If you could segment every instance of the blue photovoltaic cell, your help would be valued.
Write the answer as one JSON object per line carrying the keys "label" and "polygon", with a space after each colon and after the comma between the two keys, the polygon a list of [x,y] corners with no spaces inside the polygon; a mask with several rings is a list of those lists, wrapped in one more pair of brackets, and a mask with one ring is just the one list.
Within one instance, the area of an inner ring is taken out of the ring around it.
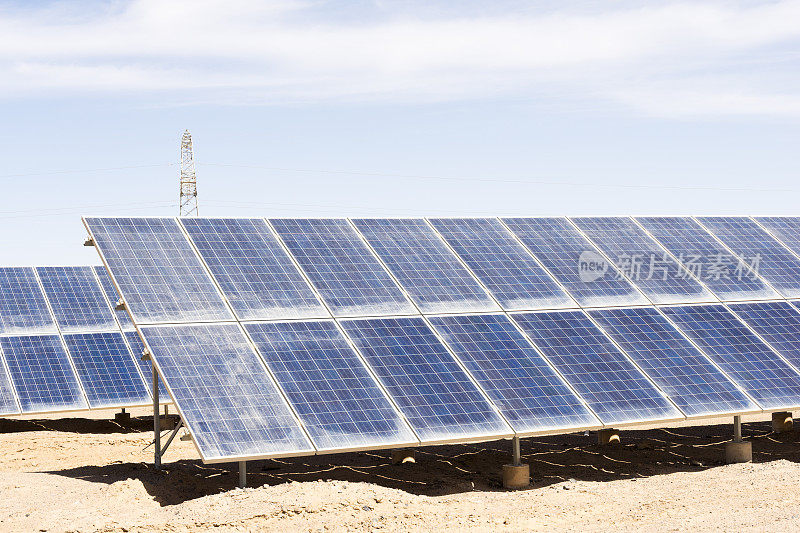
{"label": "blue photovoltaic cell", "polygon": [[743,320],[759,335],[766,341],[796,368],[800,368],[800,313],[791,303],[777,301],[775,302],[767,302],[731,304],[730,309]]}
{"label": "blue photovoltaic cell", "polygon": [[702,217],[699,221],[744,261],[752,276],[759,275],[768,282],[786,298],[800,297],[800,260],[754,221],[744,217]]}
{"label": "blue photovoltaic cell", "polygon": [[142,324],[165,322],[218,321],[233,320],[231,313],[175,219],[157,218],[86,218],[85,222],[115,279],[136,322]]}
{"label": "blue photovoltaic cell", "polygon": [[215,219],[185,218],[181,222],[240,320],[278,319],[285,318],[321,318],[330,316],[289,256],[263,219]]}
{"label": "blue photovoltaic cell", "polygon": [[335,316],[374,316],[390,314],[415,314],[416,310],[358,234],[345,219],[271,219],[271,224],[314,285]]}
{"label": "blue photovoltaic cell", "polygon": [[[149,392],[152,393],[152,367],[150,361],[142,358],[145,348],[137,331],[124,331],[123,333],[133,357],[140,369]],[[170,402],[170,397],[168,392],[159,376],[159,403],[166,403]]]}
{"label": "blue photovoltaic cell", "polygon": [[20,411],[13,388],[12,384],[2,357],[2,353],[0,350],[0,416],[12,414],[19,414]]}
{"label": "blue photovoltaic cell", "polygon": [[796,254],[800,254],[800,218],[796,217],[759,217],[755,219],[761,224],[776,238],[785,246],[791,250]]}
{"label": "blue photovoltaic cell", "polygon": [[635,219],[666,248],[690,271],[701,280],[722,300],[737,300],[779,298],[779,295],[759,278],[746,270],[737,258],[694,220],[687,217],[643,217]]}
{"label": "blue photovoltaic cell", "polygon": [[727,414],[759,410],[758,406],[743,393],[661,314],[655,308],[625,308],[617,309],[592,310],[590,314],[604,330],[671,399],[689,416]]}
{"label": "blue photovoltaic cell", "polygon": [[64,334],[64,339],[86,393],[91,408],[122,407],[148,404],[151,400],[148,390],[144,384],[131,354],[120,333]]}
{"label": "blue photovoltaic cell", "polygon": [[118,310],[115,309],[117,302],[121,299],[105,267],[101,266],[96,266],[95,270],[97,277],[110,305],[114,312],[123,331],[131,331],[135,329],[133,322],[131,321],[127,311],[123,308]]}
{"label": "blue photovoltaic cell", "polygon": [[605,424],[615,424],[683,418],[681,414],[642,373],[602,332],[582,311],[562,311],[518,314],[512,315],[538,347]]}
{"label": "blue photovoltaic cell", "polygon": [[620,278],[619,273],[613,265],[607,263],[594,246],[564,218],[515,218],[503,220],[527,247],[566,288],[579,304],[589,307],[600,306],[643,304],[648,303],[645,297],[624,278]]}
{"label": "blue photovoltaic cell", "polygon": [[639,226],[632,219],[625,217],[572,218],[572,220],[616,265],[618,269],[639,287],[651,301],[658,304],[671,303],[687,303],[716,301],[712,294],[690,275],[688,271]]}
{"label": "blue photovoltaic cell", "polygon": [[298,423],[263,364],[236,324],[213,324],[209,325],[186,325],[142,328],[142,332],[163,377],[204,461],[211,462],[278,455],[307,454],[313,453],[313,448]]}
{"label": "blue photovoltaic cell", "polygon": [[111,331],[118,330],[118,326],[97,279],[92,266],[71,266],[67,267],[37,267],[36,269],[59,328],[62,333],[79,333],[91,331]]}
{"label": "blue photovoltaic cell", "polygon": [[662,311],[722,369],[765,409],[777,409],[794,408],[800,406],[800,375],[794,370],[722,305],[707,305],[703,306],[664,307]]}
{"label": "blue photovoltaic cell", "polygon": [[267,323],[247,324],[246,328],[262,356],[300,418],[318,450],[343,449],[418,443],[414,434],[397,412],[358,356],[333,321],[314,321],[310,322]]}
{"label": "blue photovoltaic cell", "polygon": [[87,403],[60,338],[58,335],[29,335],[31,336],[1,337],[0,342],[23,413],[41,412],[63,410],[77,410],[88,409]]}
{"label": "blue photovoltaic cell", "polygon": [[425,313],[490,311],[499,309],[482,287],[423,219],[357,219],[353,222],[421,310]]}
{"label": "blue photovoltaic cell", "polygon": [[575,303],[530,254],[497,219],[480,218],[476,219],[431,219],[430,223],[437,229],[442,236],[506,310],[524,310],[551,309],[576,307]]}
{"label": "blue photovoltaic cell", "polygon": [[512,426],[519,433],[545,432],[549,430],[580,429],[600,426],[599,421],[526,339],[505,315],[484,315],[448,316],[431,317],[430,321]]}
{"label": "blue photovoltaic cell", "polygon": [[56,333],[56,327],[37,279],[33,268],[27,267],[2,267],[0,271],[0,334],[45,333]]}
{"label": "blue photovoltaic cell", "polygon": [[344,320],[341,324],[379,378],[423,443],[439,441],[479,438],[501,438],[512,434],[511,429],[496,412],[441,342],[420,317],[362,320]]}

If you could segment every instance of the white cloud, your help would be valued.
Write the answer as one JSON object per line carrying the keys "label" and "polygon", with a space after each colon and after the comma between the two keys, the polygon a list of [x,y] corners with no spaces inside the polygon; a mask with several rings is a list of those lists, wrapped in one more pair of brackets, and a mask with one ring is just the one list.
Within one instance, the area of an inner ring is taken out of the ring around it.
{"label": "white cloud", "polygon": [[368,9],[361,21],[351,11],[343,16],[338,2],[176,1],[139,0],[92,5],[94,10],[72,3],[56,3],[44,8],[0,9],[0,96],[13,97],[55,93],[143,94],[156,101],[189,101],[258,103],[363,99],[397,101],[446,100],[505,96],[545,98],[605,99],[653,114],[680,115],[700,112],[718,114],[800,114],[798,47],[800,43],[800,1],[729,3],[710,2],[616,3],[604,10],[554,8],[506,12],[499,3],[488,13],[458,15],[447,9],[414,16],[384,3]]}

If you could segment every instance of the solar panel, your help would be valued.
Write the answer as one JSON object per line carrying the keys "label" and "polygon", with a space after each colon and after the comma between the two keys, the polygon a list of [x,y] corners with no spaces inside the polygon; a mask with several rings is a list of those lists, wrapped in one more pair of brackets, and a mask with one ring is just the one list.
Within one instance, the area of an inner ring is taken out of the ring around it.
{"label": "solar panel", "polygon": [[352,221],[418,306],[423,313],[454,312],[470,312],[500,310],[468,270],[464,267],[425,221],[420,219],[356,219]]}
{"label": "solar panel", "polygon": [[566,289],[579,304],[586,307],[643,304],[649,303],[628,281],[621,277],[615,266],[609,263],[589,241],[584,237],[564,218],[515,218],[503,220],[516,235]]}
{"label": "solar panel", "polygon": [[71,355],[91,408],[125,407],[139,405],[147,405],[152,400],[121,333],[64,334],[64,340]]}
{"label": "solar panel", "polygon": [[512,315],[537,346],[586,402],[605,425],[617,425],[647,421],[681,419],[685,418],[625,355],[602,332],[582,311],[557,311],[518,314]]}
{"label": "solar panel", "polygon": [[753,221],[744,217],[703,217],[698,220],[743,260],[751,276],[761,276],[786,298],[800,297],[800,260]]}
{"label": "solar panel", "polygon": [[125,309],[115,309],[117,302],[121,299],[105,267],[101,266],[94,267],[97,277],[109,303],[112,308],[120,326],[123,331],[131,331],[135,329],[134,325]]}
{"label": "solar panel", "polygon": [[716,300],[710,292],[691,276],[689,272],[673,258],[639,226],[631,218],[619,217],[593,217],[591,218],[573,218],[572,221],[616,264],[617,268],[641,290],[655,304],[674,303],[711,302]]}
{"label": "solar panel", "polygon": [[531,255],[497,219],[482,218],[480,219],[433,219],[429,221],[506,310],[529,310],[577,307],[575,303]]}
{"label": "solar panel", "polygon": [[208,463],[281,456],[313,454],[314,450],[263,364],[243,333],[236,324],[208,324],[202,325],[153,326],[142,328],[142,333],[157,365],[203,460]]}
{"label": "solar panel", "polygon": [[800,313],[791,303],[777,301],[775,302],[761,302],[732,304],[728,307],[755,331],[796,368],[800,368]]}
{"label": "solar panel", "polygon": [[259,351],[303,423],[317,450],[324,451],[417,444],[417,438],[393,406],[333,321],[314,321],[310,322],[250,323],[245,326]]}
{"label": "solar panel", "polygon": [[748,272],[746,265],[742,263],[723,246],[710,234],[692,219],[687,217],[644,217],[635,219],[685,266],[684,267],[705,283],[720,299],[724,301],[777,298],[781,297],[759,278]]}
{"label": "solar panel", "polygon": [[19,414],[20,410],[12,384],[9,375],[6,365],[2,356],[2,352],[0,349],[0,416],[15,414]]}
{"label": "solar panel", "polygon": [[213,219],[187,218],[180,221],[240,320],[299,318],[321,318],[329,315],[280,243],[262,219]]}
{"label": "solar panel", "polygon": [[518,434],[534,434],[557,430],[586,429],[600,426],[599,421],[517,329],[505,315],[490,315],[438,316],[429,318],[431,322]]}
{"label": "solar panel", "polygon": [[759,217],[755,219],[763,226],[777,239],[785,246],[796,254],[800,254],[800,218],[796,217]]}
{"label": "solar panel", "polygon": [[149,324],[167,322],[220,321],[233,320],[231,313],[175,219],[143,218],[85,218],[84,222],[111,270],[131,312],[138,324]]}
{"label": "solar panel", "polygon": [[271,219],[271,224],[307,275],[335,316],[375,316],[389,314],[415,314],[416,310],[358,234],[345,219]]}
{"label": "solar panel", "polygon": [[37,267],[36,270],[61,333],[79,333],[91,331],[111,331],[118,330],[117,324],[91,266],[69,266],[65,267]]}
{"label": "solar panel", "polygon": [[341,324],[405,416],[423,443],[498,439],[513,436],[512,430],[497,413],[449,352],[422,319],[418,317],[344,320]]}
{"label": "solar panel", "polygon": [[794,408],[800,406],[800,375],[795,371],[722,305],[665,307],[661,310],[721,368],[766,410]]}
{"label": "solar panel", "polygon": [[665,318],[655,308],[619,308],[615,309],[592,310],[590,314],[604,330],[670,398],[689,417],[760,411],[759,407],[740,390]]}
{"label": "solar panel", "polygon": [[0,342],[23,413],[88,409],[88,405],[59,336],[55,335],[31,335],[27,336],[0,337]]}
{"label": "solar panel", "polygon": [[0,333],[9,335],[31,333],[55,333],[57,330],[36,276],[33,268],[27,267],[2,267],[0,271]]}
{"label": "solar panel", "polygon": [[[140,369],[149,392],[152,393],[152,366],[150,360],[141,358],[145,351],[145,347],[137,331],[124,331],[123,334],[130,350],[136,362]],[[159,399],[160,403],[169,403],[169,394],[160,377],[159,378]]]}

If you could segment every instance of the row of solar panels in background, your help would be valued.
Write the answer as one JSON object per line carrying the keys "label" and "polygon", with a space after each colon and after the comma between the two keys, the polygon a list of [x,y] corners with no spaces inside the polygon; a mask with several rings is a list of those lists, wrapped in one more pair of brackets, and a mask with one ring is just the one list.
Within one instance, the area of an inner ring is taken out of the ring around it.
{"label": "row of solar panels in background", "polygon": [[[629,219],[576,219],[609,254],[616,248],[630,254],[658,250],[674,277],[653,278],[640,287],[651,300],[662,304],[668,294],[711,304],[670,307],[609,307],[650,302],[624,277],[612,275],[588,282],[579,279],[578,258],[585,251],[601,254],[568,219],[344,220],[176,219],[86,219],[87,226],[121,291],[205,461],[338,451],[414,443],[458,442],[714,415],[797,408],[800,404],[800,313],[757,275],[736,284],[709,284],[718,296],[760,296],[779,301],[720,305],[699,280],[681,272],[684,267],[653,240],[650,232],[687,232],[675,241],[734,254],[692,219],[643,219],[649,232]],[[577,307],[575,303],[610,306],[606,309],[503,314],[499,309]],[[229,324],[157,325],[161,322],[216,322]],[[784,275],[783,287],[800,280],[799,274]],[[784,247],[766,241],[741,245]]]}
{"label": "row of solar panels in background", "polygon": [[133,355],[143,353],[143,345],[128,316],[120,313],[116,319],[112,304],[119,298],[103,267],[79,266],[59,267],[0,267],[0,416],[119,407],[132,407],[151,404],[150,364]]}

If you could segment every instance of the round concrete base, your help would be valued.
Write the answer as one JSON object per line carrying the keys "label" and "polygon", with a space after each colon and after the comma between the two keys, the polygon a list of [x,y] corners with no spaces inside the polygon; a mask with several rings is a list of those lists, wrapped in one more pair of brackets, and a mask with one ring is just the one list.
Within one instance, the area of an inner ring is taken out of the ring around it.
{"label": "round concrete base", "polygon": [[752,443],[748,441],[742,441],[740,442],[728,442],[725,446],[725,459],[727,464],[752,462]]}
{"label": "round concrete base", "polygon": [[791,412],[776,412],[772,414],[772,423],[773,431],[777,433],[783,433],[792,431],[793,427],[793,420]]}
{"label": "round concrete base", "polygon": [[415,463],[415,449],[397,449],[392,451],[391,459],[392,463],[396,465],[406,463]]}
{"label": "round concrete base", "polygon": [[607,429],[602,429],[598,431],[598,444],[603,446],[610,445],[620,445],[620,438],[619,431],[612,428]]}
{"label": "round concrete base", "polygon": [[516,465],[508,464],[503,466],[503,484],[504,488],[513,490],[525,488],[530,485],[530,466],[527,464]]}

